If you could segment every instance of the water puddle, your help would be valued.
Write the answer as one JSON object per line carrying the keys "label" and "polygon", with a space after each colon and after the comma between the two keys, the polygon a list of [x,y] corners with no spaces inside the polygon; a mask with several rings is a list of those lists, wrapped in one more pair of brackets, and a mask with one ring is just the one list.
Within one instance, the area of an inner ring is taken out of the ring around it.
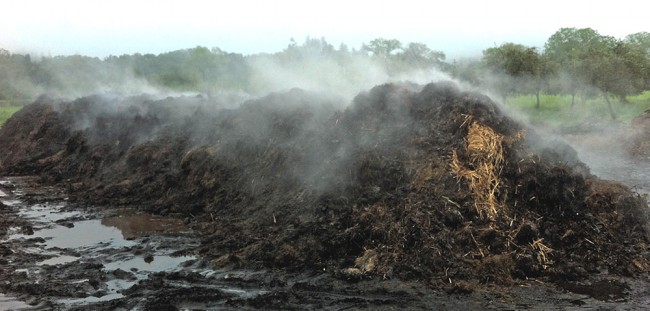
{"label": "water puddle", "polygon": [[20,234],[13,237],[15,239],[40,238],[44,239],[43,247],[46,249],[56,248],[65,249],[76,249],[81,250],[89,248],[120,248],[134,245],[135,242],[123,239],[121,232],[117,228],[102,226],[100,220],[84,220],[86,221],[73,222],[74,226],[70,228],[60,225],[50,228],[46,228],[36,231],[31,235]]}
{"label": "water puddle", "polygon": [[[71,287],[87,287],[89,283],[96,291],[85,297],[66,298],[60,296],[55,302],[70,307],[117,299],[124,297],[121,291],[130,288],[139,281],[148,279],[150,274],[160,272],[174,272],[189,268],[198,259],[193,256],[175,256],[181,246],[186,246],[196,242],[184,242],[184,238],[178,234],[190,231],[181,220],[139,213],[129,210],[122,210],[107,217],[100,217],[84,212],[66,210],[65,202],[30,204],[22,203],[20,192],[11,194],[2,193],[0,197],[5,205],[18,208],[19,217],[29,221],[29,226],[8,228],[7,235],[1,242],[12,247],[18,254],[13,261],[20,262],[20,266],[14,266],[15,273],[22,273],[35,282],[65,282]],[[67,279],[65,274],[70,272],[74,275],[81,265],[106,276],[98,285],[96,278]],[[0,293],[0,309],[7,310],[30,308],[28,304],[13,297]],[[61,273],[55,273],[55,279],[46,279],[52,269],[60,269]],[[173,236],[165,237],[165,233],[173,233]]]}
{"label": "water puddle", "polygon": [[136,257],[126,260],[112,262],[105,264],[105,269],[111,271],[119,269],[130,271],[139,272],[135,275],[142,274],[141,272],[163,272],[161,271],[172,272],[182,270],[182,264],[197,259],[193,256],[184,256],[174,257],[167,255],[156,255],[151,256]]}
{"label": "water puddle", "polygon": [[0,307],[2,307],[2,310],[27,310],[32,308],[31,306],[26,303],[19,300],[16,297],[8,296],[2,293],[0,293]]}
{"label": "water puddle", "polygon": [[104,218],[101,223],[105,226],[117,228],[125,239],[131,239],[157,233],[178,233],[187,231],[187,227],[180,219],[165,218],[153,215],[145,214],[134,214],[127,211],[123,211],[117,216]]}
{"label": "water puddle", "polygon": [[64,264],[76,261],[81,258],[77,256],[63,255],[56,255],[56,256],[46,260],[37,263],[35,264],[40,266],[47,265],[57,265]]}

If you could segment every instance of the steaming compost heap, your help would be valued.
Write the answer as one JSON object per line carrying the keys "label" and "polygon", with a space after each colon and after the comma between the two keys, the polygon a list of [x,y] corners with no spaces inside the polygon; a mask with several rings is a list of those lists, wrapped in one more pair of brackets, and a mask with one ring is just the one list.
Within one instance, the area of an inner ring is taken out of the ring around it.
{"label": "steaming compost heap", "polygon": [[650,267],[647,202],[621,184],[595,178],[567,144],[547,140],[509,117],[485,95],[461,91],[451,84],[441,83],[424,86],[385,84],[357,96],[345,110],[337,110],[337,99],[298,90],[269,95],[230,109],[200,96],[156,100],[145,97],[121,99],[98,96],[81,98],[70,102],[41,98],[14,115],[0,131],[0,169],[3,174],[41,176],[44,182],[67,184],[73,202],[110,207],[131,206],[150,212],[185,218],[205,235],[197,252],[218,267],[281,268],[293,271],[328,271],[334,276],[353,281],[374,277],[416,279],[461,292],[479,283],[511,284],[518,279],[545,277],[558,280],[576,280],[593,273],[608,272],[623,275],[647,275]]}

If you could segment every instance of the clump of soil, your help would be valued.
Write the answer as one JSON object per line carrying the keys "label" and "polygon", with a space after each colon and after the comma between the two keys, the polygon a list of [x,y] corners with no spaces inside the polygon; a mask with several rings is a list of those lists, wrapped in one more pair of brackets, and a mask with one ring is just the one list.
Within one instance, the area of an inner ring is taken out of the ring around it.
{"label": "clump of soil", "polygon": [[4,174],[39,174],[44,182],[68,184],[71,201],[108,207],[131,206],[154,213],[183,217],[205,234],[198,252],[219,267],[280,268],[292,271],[330,271],[333,275],[352,282],[374,277],[422,280],[453,292],[470,292],[475,284],[511,284],[520,278],[547,277],[559,280],[577,280],[592,273],[607,272],[624,275],[647,275],[650,270],[647,202],[623,185],[593,177],[571,147],[558,141],[549,141],[510,118],[485,95],[462,91],[447,82],[423,86],[386,84],[360,94],[341,112],[335,99],[298,90],[267,96],[228,110],[202,97],[155,100],[146,98],[108,99],[97,96],[64,102],[41,98],[10,118],[0,133],[0,147],[10,151],[0,155],[0,168]]}

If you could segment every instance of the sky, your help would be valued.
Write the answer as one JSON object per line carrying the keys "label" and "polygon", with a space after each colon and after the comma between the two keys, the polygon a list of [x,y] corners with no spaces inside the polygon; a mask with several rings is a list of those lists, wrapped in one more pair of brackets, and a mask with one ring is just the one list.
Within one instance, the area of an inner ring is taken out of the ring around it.
{"label": "sky", "polygon": [[403,43],[416,42],[424,43],[432,49],[446,52],[448,60],[458,58],[480,56],[482,50],[508,42],[512,42],[541,48],[550,36],[562,27],[593,28],[601,34],[622,38],[628,34],[650,30],[647,14],[650,5],[638,0],[599,1],[564,0],[528,1],[475,1],[463,0],[431,1],[414,0],[372,1],[334,0],[320,1],[293,1],[285,0],[263,1],[240,0],[218,1],[196,0],[173,1],[115,0],[110,1],[72,0],[41,1],[22,0],[3,2],[0,14],[0,47],[15,53],[28,53],[47,56],[79,54],[103,58],[110,55],[160,53],[199,46],[218,47],[225,51],[246,54],[278,52],[285,48],[293,37],[299,44],[307,37],[324,39],[336,47],[343,43],[354,49],[376,38],[397,39]]}

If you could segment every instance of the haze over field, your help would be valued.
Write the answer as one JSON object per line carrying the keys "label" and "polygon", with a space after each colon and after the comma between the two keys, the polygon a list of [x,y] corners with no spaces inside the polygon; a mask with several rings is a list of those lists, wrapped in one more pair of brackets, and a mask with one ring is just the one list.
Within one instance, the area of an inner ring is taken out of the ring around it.
{"label": "haze over field", "polygon": [[647,30],[646,11],[636,2],[624,0],[615,4],[589,1],[564,1],[554,0],[525,4],[515,1],[472,1],[468,0],[424,3],[420,1],[294,1],[284,0],[269,2],[244,0],[240,1],[128,1],[94,2],[74,0],[56,1],[12,1],[4,4],[0,27],[0,47],[14,52],[39,54],[48,56],[77,54],[100,57],[138,53],[161,53],[196,46],[219,47],[226,51],[247,54],[281,51],[292,37],[299,42],[306,37],[318,38],[323,37],[336,46],[342,43],[354,48],[377,37],[396,38],[404,42],[421,42],[436,50],[445,51],[448,60],[470,56],[479,56],[483,49],[507,42],[517,42],[525,45],[541,47],[546,39],[561,27],[590,27],[599,30],[601,34],[621,38],[628,34]]}

